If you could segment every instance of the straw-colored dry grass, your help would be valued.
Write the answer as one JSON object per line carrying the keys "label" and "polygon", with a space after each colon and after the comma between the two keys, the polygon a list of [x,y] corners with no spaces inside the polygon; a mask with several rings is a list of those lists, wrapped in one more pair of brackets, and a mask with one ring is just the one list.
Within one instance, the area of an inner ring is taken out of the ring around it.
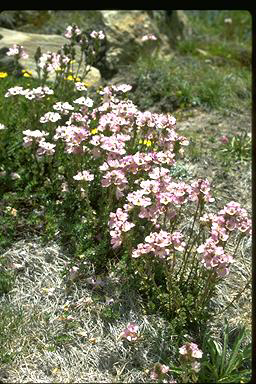
{"label": "straw-colored dry grass", "polygon": [[[145,369],[151,368],[161,355],[168,352],[172,335],[168,335],[167,324],[163,319],[145,315],[139,302],[132,292],[128,292],[126,297],[120,297],[119,281],[109,278],[104,289],[108,296],[100,292],[96,301],[95,289],[88,283],[83,283],[78,288],[76,284],[72,285],[67,290],[67,285],[62,275],[66,262],[66,258],[56,244],[43,247],[37,239],[30,242],[21,240],[3,255],[18,269],[15,285],[8,295],[2,298],[2,304],[7,303],[14,313],[21,312],[23,316],[17,324],[17,331],[15,336],[10,335],[6,340],[5,348],[16,353],[13,362],[5,367],[6,378],[2,378],[3,382],[49,382],[148,382],[148,375]],[[127,345],[119,336],[129,321],[135,321],[139,324],[143,340],[136,346]],[[108,306],[107,301],[111,298],[120,303],[120,319],[108,323],[102,314]],[[93,271],[88,269],[88,276],[93,276]],[[71,316],[71,320],[64,320],[64,316]],[[8,324],[6,330],[8,334]]]}

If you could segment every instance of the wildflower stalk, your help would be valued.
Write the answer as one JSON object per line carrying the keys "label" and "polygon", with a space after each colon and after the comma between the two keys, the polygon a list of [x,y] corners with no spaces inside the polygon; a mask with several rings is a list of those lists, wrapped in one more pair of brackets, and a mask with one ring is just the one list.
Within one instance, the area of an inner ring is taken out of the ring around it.
{"label": "wildflower stalk", "polygon": [[216,312],[216,316],[222,315],[229,307],[233,305],[234,302],[238,302],[237,301],[240,297],[242,294],[250,284],[250,279],[243,288],[243,289],[239,291],[232,301],[230,302],[229,303],[226,307],[217,313]]}
{"label": "wildflower stalk", "polygon": [[241,241],[243,237],[243,234],[240,234],[239,238],[237,242],[236,247],[233,254],[233,259],[235,256]]}
{"label": "wildflower stalk", "polygon": [[[177,276],[180,272],[180,276],[179,281],[182,281],[182,279],[190,254],[188,251],[193,234],[195,224],[198,212],[200,207],[201,207],[200,198],[198,200],[196,211],[194,215],[194,218],[192,226],[190,232],[190,236],[188,241],[186,247],[183,257],[183,263],[177,274]],[[192,247],[195,240],[195,238],[192,243]],[[190,249],[191,251],[191,246]],[[201,212],[201,209],[200,210]]]}
{"label": "wildflower stalk", "polygon": [[[197,267],[199,263],[198,259],[196,257],[196,251],[194,251],[193,254],[190,266],[190,271],[188,276],[186,280],[186,284],[188,284],[188,282],[190,279],[192,275],[192,272],[195,272],[193,271],[198,268]],[[188,253],[188,255],[190,255],[193,247],[195,243],[196,243],[200,236],[201,232],[200,230],[199,232],[192,243],[192,244]],[[196,268],[195,267],[195,259],[196,261]]]}
{"label": "wildflower stalk", "polygon": [[[80,68],[83,61],[83,52],[81,48],[81,55],[79,60],[78,63],[77,71],[76,72],[75,77],[76,79],[79,73]],[[86,63],[85,64],[86,66]]]}
{"label": "wildflower stalk", "polygon": [[40,164],[38,160],[38,158],[36,154],[36,144],[35,140],[33,140],[32,148],[32,152],[36,165],[39,179],[41,175],[41,168]]}
{"label": "wildflower stalk", "polygon": [[170,228],[169,232],[172,233],[175,227],[175,225],[179,216],[180,216],[181,208],[182,210],[182,205],[180,205],[180,206],[177,213],[176,214],[175,218],[172,224],[173,225],[171,225],[171,221],[170,219],[170,223],[171,227]]}
{"label": "wildflower stalk", "polygon": [[198,301],[196,306],[197,306],[198,310],[200,307],[202,311],[204,307],[207,302],[209,302],[216,284],[217,275],[215,271],[216,270],[210,270],[208,277],[205,282],[205,287],[202,291],[201,296]]}

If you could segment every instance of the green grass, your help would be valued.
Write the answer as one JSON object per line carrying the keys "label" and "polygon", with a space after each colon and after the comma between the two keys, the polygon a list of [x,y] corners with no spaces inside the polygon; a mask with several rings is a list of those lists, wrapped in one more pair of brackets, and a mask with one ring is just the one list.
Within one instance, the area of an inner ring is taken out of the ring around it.
{"label": "green grass", "polygon": [[251,74],[249,70],[244,68],[232,68],[225,66],[219,68],[213,64],[205,63],[204,61],[192,56],[179,56],[169,60],[141,58],[130,71],[136,73],[136,89],[132,97],[133,101],[145,110],[149,108],[163,112],[172,112],[178,109],[187,109],[195,107],[199,107],[206,110],[221,109],[223,110],[228,109],[238,112],[251,107]]}
{"label": "green grass", "polygon": [[[135,65],[129,66],[126,72],[136,86],[133,97],[134,102],[144,109],[150,108],[156,111],[169,112],[199,107],[208,110],[218,109],[223,110],[232,110],[240,112],[251,107],[251,17],[248,11],[186,11],[192,30],[192,35],[188,39],[179,41],[172,56],[166,60],[162,58],[145,56],[141,55]],[[227,24],[223,21],[227,18],[232,18],[232,24]]]}

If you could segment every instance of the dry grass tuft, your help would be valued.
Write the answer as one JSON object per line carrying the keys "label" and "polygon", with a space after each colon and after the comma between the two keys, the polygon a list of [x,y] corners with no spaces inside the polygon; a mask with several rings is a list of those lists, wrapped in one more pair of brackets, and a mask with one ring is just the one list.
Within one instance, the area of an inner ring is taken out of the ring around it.
{"label": "dry grass tuft", "polygon": [[[14,361],[5,367],[8,377],[6,382],[22,383],[33,382],[37,383],[42,382],[50,383],[67,382],[148,382],[148,375],[144,369],[151,368],[153,364],[170,352],[170,343],[171,337],[168,333],[167,323],[162,319],[155,316],[146,316],[139,302],[132,292],[127,292],[126,299],[120,295],[119,284],[115,278],[109,279],[105,289],[107,296],[96,290],[86,283],[67,285],[63,274],[67,261],[60,249],[55,243],[43,248],[37,239],[31,242],[19,241],[3,255],[9,260],[9,266],[18,269],[15,286],[3,299],[14,311],[20,311],[23,316],[21,322],[17,323],[17,335],[8,339],[8,348],[15,353]],[[143,337],[137,345],[131,345],[120,339],[120,334],[130,321],[136,321],[140,326],[140,332]],[[119,303],[120,319],[107,321],[104,314],[108,305],[110,289],[115,301]]]}

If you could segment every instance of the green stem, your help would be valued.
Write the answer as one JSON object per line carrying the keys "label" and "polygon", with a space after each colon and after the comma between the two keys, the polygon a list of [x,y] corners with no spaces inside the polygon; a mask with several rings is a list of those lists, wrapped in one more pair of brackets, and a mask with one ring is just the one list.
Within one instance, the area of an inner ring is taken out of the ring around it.
{"label": "green stem", "polygon": [[205,288],[202,293],[200,298],[197,304],[197,308],[201,307],[203,309],[204,306],[207,301],[209,301],[212,292],[215,284],[214,285],[216,278],[216,272],[213,270],[211,270],[209,274],[208,278],[205,283]]}
{"label": "green stem", "polygon": [[[193,271],[194,271],[195,262],[196,259],[196,266],[197,267],[199,262],[196,258],[196,250],[193,254],[191,262],[190,271],[186,281],[186,285],[187,284],[191,276]],[[200,236],[201,232],[200,230],[192,244],[188,253],[189,255],[191,252],[192,248],[194,245],[195,241],[197,241]],[[197,268],[195,268],[195,269],[196,270]]]}
{"label": "green stem", "polygon": [[[194,218],[192,226],[190,231],[190,235],[183,257],[183,263],[180,268],[177,274],[177,276],[180,272],[180,277],[179,281],[181,281],[184,273],[185,272],[185,268],[187,264],[190,254],[188,251],[188,248],[190,252],[191,248],[192,249],[191,247],[189,248],[191,240],[193,235],[193,232],[197,216],[198,211],[200,206],[200,200],[199,198],[197,205],[196,211],[194,215]],[[194,242],[194,240],[192,243],[192,247]]]}

